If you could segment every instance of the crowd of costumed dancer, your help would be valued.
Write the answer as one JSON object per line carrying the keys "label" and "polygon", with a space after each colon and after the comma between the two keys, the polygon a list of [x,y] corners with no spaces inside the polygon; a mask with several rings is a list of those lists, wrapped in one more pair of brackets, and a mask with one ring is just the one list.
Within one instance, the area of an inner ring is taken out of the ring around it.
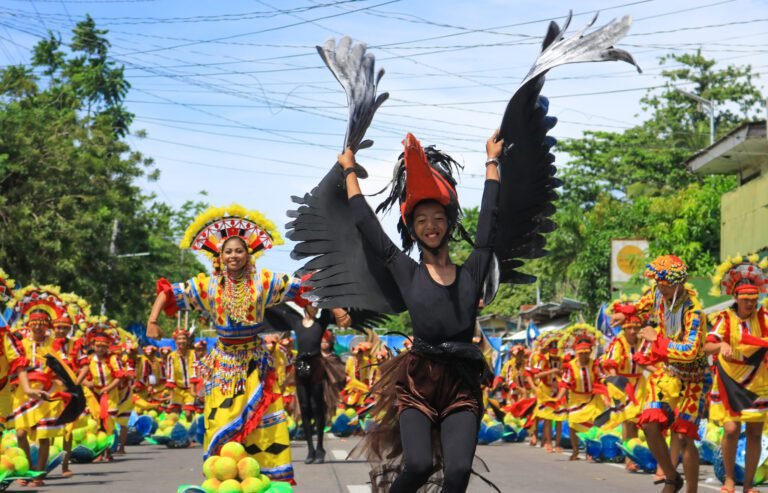
{"label": "crowd of costumed dancer", "polygon": [[[375,212],[396,209],[400,246],[390,240],[360,188],[367,171],[356,162],[356,153],[374,144],[364,134],[389,94],[376,94],[384,70],[375,71],[373,54],[347,38],[318,47],[319,54],[346,92],[350,116],[341,153],[317,187],[295,200],[298,209],[289,212],[288,237],[296,242],[291,257],[305,262],[293,275],[257,268],[256,259],[283,240],[276,226],[259,212],[237,205],[208,208],[187,228],[180,246],[209,256],[212,270],[175,283],[160,277],[144,334],[129,333],[105,316],[92,316],[87,302],[56,287],[30,285],[19,289],[1,270],[0,296],[6,305],[0,332],[0,415],[4,429],[0,452],[0,481],[42,486],[45,476],[60,466],[64,476],[73,475],[72,462],[110,461],[141,440],[176,448],[199,443],[203,450],[201,486],[180,486],[180,491],[218,493],[288,492],[296,481],[291,459],[290,437],[307,440],[306,464],[325,463],[324,432],[362,435],[353,453],[370,461],[372,492],[465,491],[473,474],[498,491],[476,466],[477,445],[497,440],[527,442],[552,453],[570,449],[570,459],[624,460],[628,472],[650,471],[665,492],[696,491],[700,461],[717,461],[725,493],[733,492],[738,484],[751,493],[768,471],[761,457],[768,384],[768,313],[757,301],[768,288],[767,264],[754,255],[731,259],[715,270],[714,287],[735,299],[733,306],[707,319],[688,280],[685,262],[673,255],[660,256],[647,266],[648,287],[640,297],[615,300],[609,312],[618,334],[606,342],[604,334],[583,321],[542,335],[529,347],[513,344],[501,357],[507,359],[498,376],[492,372],[490,344],[477,329],[478,310],[492,302],[501,283],[529,283],[535,279],[518,271],[524,259],[542,257],[558,188],[549,132],[556,122],[541,91],[547,71],[566,63],[617,60],[635,64],[630,54],[613,46],[630,29],[629,17],[567,38],[564,29],[551,22],[538,59],[510,99],[499,127],[486,142],[485,181],[475,237],[465,231],[456,186],[462,167],[454,158],[406,133],[389,190]],[[408,311],[414,331],[404,348],[389,348],[372,328],[385,328],[385,316]],[[344,362],[335,352],[333,328],[360,330]],[[450,241],[467,241],[472,251],[463,265],[454,264],[449,254]],[[190,315],[207,323],[216,337],[196,340],[188,322]],[[171,344],[160,344],[162,314],[177,318]]]}

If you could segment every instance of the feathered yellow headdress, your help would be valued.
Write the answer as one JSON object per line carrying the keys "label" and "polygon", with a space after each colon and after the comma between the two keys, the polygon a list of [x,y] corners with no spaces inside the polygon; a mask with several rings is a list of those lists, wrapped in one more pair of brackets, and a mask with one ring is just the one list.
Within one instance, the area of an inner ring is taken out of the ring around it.
{"label": "feathered yellow headdress", "polygon": [[34,285],[28,285],[14,293],[13,310],[11,317],[12,321],[11,324],[17,328],[21,327],[25,322],[30,313],[40,311],[47,313],[52,321],[62,317],[66,312],[66,304],[62,299],[59,287],[51,285],[40,286]]}
{"label": "feathered yellow headdress", "polygon": [[253,210],[249,210],[237,204],[233,204],[225,207],[211,207],[199,215],[187,229],[180,243],[181,247],[203,252],[212,259],[218,259],[221,247],[228,238],[239,237],[245,242],[251,255],[256,258],[275,245],[280,245],[284,242],[275,225],[260,212]]}
{"label": "feathered yellow headdress", "polygon": [[568,348],[572,348],[577,352],[587,351],[592,352],[595,347],[595,343],[602,343],[604,340],[604,335],[593,326],[585,323],[577,323],[567,327],[563,332],[558,344],[559,347],[562,351]]}
{"label": "feathered yellow headdress", "polygon": [[730,296],[744,296],[757,298],[759,294],[768,292],[768,258],[760,260],[758,254],[752,254],[745,257],[738,255],[728,259],[717,267],[711,279],[713,284],[710,294],[719,296],[723,293]]}

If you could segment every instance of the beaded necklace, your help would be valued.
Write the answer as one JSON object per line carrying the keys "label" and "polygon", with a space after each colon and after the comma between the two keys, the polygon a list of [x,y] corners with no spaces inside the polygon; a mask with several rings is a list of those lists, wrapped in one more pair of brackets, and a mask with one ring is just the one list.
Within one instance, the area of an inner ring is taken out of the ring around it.
{"label": "beaded necklace", "polygon": [[227,273],[226,278],[226,285],[223,294],[223,305],[226,313],[232,321],[241,323],[245,323],[249,312],[251,301],[251,283],[249,277],[244,273],[238,278],[234,278]]}

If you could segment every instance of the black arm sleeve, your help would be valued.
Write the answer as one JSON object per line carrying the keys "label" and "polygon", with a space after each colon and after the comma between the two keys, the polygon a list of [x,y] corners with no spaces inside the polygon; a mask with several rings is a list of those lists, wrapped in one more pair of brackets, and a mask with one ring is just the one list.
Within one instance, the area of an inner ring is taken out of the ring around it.
{"label": "black arm sleeve", "polygon": [[493,253],[493,247],[495,243],[498,211],[498,200],[500,183],[495,180],[486,180],[482,200],[475,240],[475,249],[464,264],[463,268],[468,269],[476,283],[477,288],[482,290],[482,285],[487,275]]}
{"label": "black arm sleeve", "polygon": [[330,323],[332,318],[332,314],[330,309],[323,309],[321,312],[319,317],[317,321],[322,328],[324,333]]}

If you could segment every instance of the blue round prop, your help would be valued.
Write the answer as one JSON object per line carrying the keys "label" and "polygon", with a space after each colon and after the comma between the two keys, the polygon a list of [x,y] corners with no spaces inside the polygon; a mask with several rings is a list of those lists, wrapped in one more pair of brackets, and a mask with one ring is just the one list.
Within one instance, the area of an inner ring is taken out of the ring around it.
{"label": "blue round prop", "polygon": [[502,438],[503,441],[507,443],[513,443],[518,441],[518,434],[516,430],[506,424]]}
{"label": "blue round prop", "polygon": [[528,430],[524,428],[518,432],[517,442],[522,442],[527,438],[528,434]]}
{"label": "blue round prop", "polygon": [[710,465],[714,463],[715,453],[719,447],[706,440],[699,442],[700,463]]}
{"label": "blue round prop", "polygon": [[[570,432],[571,432],[569,424],[566,420],[562,425],[562,434],[560,442],[560,446],[564,449],[570,449],[572,448],[570,440]],[[553,436],[555,436],[554,433],[553,431]]]}
{"label": "blue round prop", "polygon": [[154,420],[149,415],[143,415],[138,417],[134,425],[138,433],[143,437],[149,436],[151,432],[152,433],[154,425]]}
{"label": "blue round prop", "polygon": [[587,438],[582,439],[580,438],[580,443],[584,444],[587,454],[593,458],[597,462],[602,461],[603,449],[602,444],[600,441]]}
{"label": "blue round prop", "polygon": [[336,418],[333,423],[331,427],[331,431],[335,436],[342,437],[349,437],[357,430],[358,426],[357,424],[353,425],[350,424],[350,417],[343,413],[340,413]]}
{"label": "blue round prop", "polygon": [[602,460],[612,462],[619,462],[624,459],[624,455],[620,446],[621,442],[620,438],[611,434],[601,436],[600,441],[602,445]]}
{"label": "blue round prop", "polygon": [[82,445],[78,445],[72,450],[70,458],[73,463],[90,463],[95,459],[96,455],[92,450]]}
{"label": "blue round prop", "polygon": [[657,462],[650,451],[647,447],[639,446],[635,446],[633,453],[635,458],[635,462],[639,467],[645,471],[650,472],[655,472],[657,467]]}

